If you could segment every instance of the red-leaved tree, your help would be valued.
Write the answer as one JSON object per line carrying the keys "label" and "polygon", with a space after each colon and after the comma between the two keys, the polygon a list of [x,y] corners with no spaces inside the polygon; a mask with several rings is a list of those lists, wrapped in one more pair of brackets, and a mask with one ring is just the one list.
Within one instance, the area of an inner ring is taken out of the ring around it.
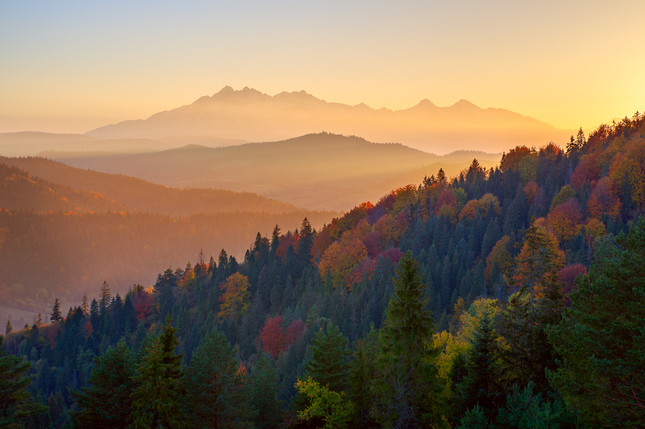
{"label": "red-leaved tree", "polygon": [[285,350],[293,343],[300,339],[305,330],[306,324],[301,320],[296,318],[289,326],[286,330],[284,337],[284,348]]}
{"label": "red-leaved tree", "polygon": [[272,358],[276,358],[284,348],[285,338],[282,326],[282,316],[280,315],[275,317],[267,319],[259,335],[260,340],[262,345],[262,349],[270,354]]}

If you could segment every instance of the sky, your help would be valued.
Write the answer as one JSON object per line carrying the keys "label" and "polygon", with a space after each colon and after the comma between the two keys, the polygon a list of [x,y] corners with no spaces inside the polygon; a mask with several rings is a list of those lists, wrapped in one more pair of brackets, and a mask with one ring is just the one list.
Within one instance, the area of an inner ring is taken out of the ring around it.
{"label": "sky", "polygon": [[155,113],[188,104],[204,95],[211,95],[227,85],[239,90],[247,86],[272,95],[285,91],[307,91],[320,99],[354,105],[362,102],[374,108],[404,109],[426,99],[445,107],[465,98],[478,106],[503,108],[542,120],[562,129],[589,128],[645,109],[644,0],[585,1],[562,0],[522,1],[514,0],[392,1],[366,0],[252,1],[66,1],[0,0],[0,132],[31,130],[55,132],[83,132],[120,120],[146,118]]}

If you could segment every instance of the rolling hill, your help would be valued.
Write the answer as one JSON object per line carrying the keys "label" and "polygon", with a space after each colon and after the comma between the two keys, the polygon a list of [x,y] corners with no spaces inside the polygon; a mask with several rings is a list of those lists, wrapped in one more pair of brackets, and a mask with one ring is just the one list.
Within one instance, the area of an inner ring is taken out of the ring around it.
{"label": "rolling hill", "polygon": [[477,152],[457,152],[449,155],[439,156],[397,144],[377,144],[358,137],[319,133],[277,142],[255,143],[219,148],[212,148],[196,145],[152,153],[136,154],[116,158],[100,155],[80,157],[70,157],[63,153],[48,152],[48,156],[70,165],[138,177],[152,182],[175,187],[221,188],[236,191],[248,191],[314,210],[349,210],[356,205],[369,200],[374,201],[394,188],[409,184],[409,179],[401,175],[417,169],[420,176],[414,175],[414,183],[420,183],[424,175],[436,174],[442,167],[448,176],[455,176],[470,164],[475,156],[487,168],[499,163],[500,155]]}
{"label": "rolling hill", "polygon": [[78,213],[86,213],[112,211],[116,212],[132,210],[130,208],[96,192],[86,191],[78,191],[66,186],[52,183],[39,177],[35,177],[23,170],[0,163],[0,209],[6,209],[14,211],[27,210],[33,210],[37,212],[58,211],[72,211]]}
{"label": "rolling hill", "polygon": [[172,188],[119,174],[109,174],[73,167],[47,159],[30,157],[22,158],[14,158],[0,157],[0,162],[22,169],[33,175],[58,184],[62,184],[81,191],[96,192],[115,200],[134,211],[159,213],[174,216],[186,216],[199,213],[246,212],[286,213],[301,210],[292,205],[246,192],[236,192],[214,189],[184,189]]}

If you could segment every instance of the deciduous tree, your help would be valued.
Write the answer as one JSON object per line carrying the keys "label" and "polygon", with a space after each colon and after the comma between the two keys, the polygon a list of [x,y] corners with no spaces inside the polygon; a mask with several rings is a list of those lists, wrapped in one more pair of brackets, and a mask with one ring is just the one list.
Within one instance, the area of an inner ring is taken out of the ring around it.
{"label": "deciduous tree", "polygon": [[238,322],[248,309],[250,292],[248,290],[250,283],[245,275],[236,272],[230,275],[226,280],[222,286],[222,294],[220,298],[220,309],[218,313],[218,317],[225,318],[232,317]]}

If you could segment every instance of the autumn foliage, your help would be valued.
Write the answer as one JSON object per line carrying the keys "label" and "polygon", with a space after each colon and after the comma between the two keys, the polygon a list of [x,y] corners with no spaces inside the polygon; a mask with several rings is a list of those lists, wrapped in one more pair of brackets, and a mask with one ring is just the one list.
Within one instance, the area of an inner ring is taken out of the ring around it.
{"label": "autumn foliage", "polygon": [[566,298],[572,292],[576,289],[575,279],[578,275],[587,275],[587,269],[583,264],[578,263],[576,264],[571,264],[564,267],[559,270],[558,275],[559,281],[564,285],[562,293]]}
{"label": "autumn foliage", "polygon": [[572,236],[576,235],[578,231],[578,227],[582,220],[583,216],[578,200],[571,198],[563,203],[556,206],[548,215],[548,223],[554,233],[559,240],[566,240]]}
{"label": "autumn foliage", "polygon": [[295,320],[286,329],[283,329],[283,317],[279,315],[271,318],[268,318],[260,332],[258,339],[261,343],[262,350],[268,352],[273,359],[277,358],[280,353],[288,349],[289,346],[299,339],[305,330],[305,325],[303,321],[299,319]]}
{"label": "autumn foliage", "polygon": [[284,334],[282,327],[282,316],[280,315],[275,317],[267,319],[260,333],[260,337],[262,344],[262,349],[270,354],[275,359],[284,348],[285,341]]}
{"label": "autumn foliage", "polygon": [[523,158],[534,154],[536,151],[525,146],[519,146],[502,155],[502,159],[500,165],[500,169],[503,171],[512,170],[517,171],[520,163]]}
{"label": "autumn foliage", "polygon": [[594,218],[600,218],[604,213],[614,218],[620,214],[622,204],[617,194],[615,185],[613,181],[610,177],[604,177],[599,180],[596,186],[591,193],[588,203],[588,210],[590,215]]}
{"label": "autumn foliage", "polygon": [[220,309],[218,315],[220,318],[234,317],[239,320],[247,310],[249,297],[250,294],[248,290],[250,284],[247,277],[239,273],[234,273],[229,276],[221,287],[222,295],[220,298]]}

